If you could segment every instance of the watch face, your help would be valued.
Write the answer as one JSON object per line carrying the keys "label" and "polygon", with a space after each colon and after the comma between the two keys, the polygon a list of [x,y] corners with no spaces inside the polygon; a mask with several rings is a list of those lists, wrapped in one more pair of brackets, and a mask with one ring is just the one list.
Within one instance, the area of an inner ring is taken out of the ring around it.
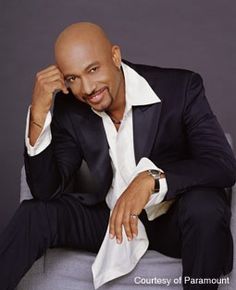
{"label": "watch face", "polygon": [[160,171],[151,169],[150,171],[149,169],[150,174],[156,179],[160,178],[161,172]]}
{"label": "watch face", "polygon": [[160,172],[160,171],[152,169],[149,171],[153,174],[159,174]]}

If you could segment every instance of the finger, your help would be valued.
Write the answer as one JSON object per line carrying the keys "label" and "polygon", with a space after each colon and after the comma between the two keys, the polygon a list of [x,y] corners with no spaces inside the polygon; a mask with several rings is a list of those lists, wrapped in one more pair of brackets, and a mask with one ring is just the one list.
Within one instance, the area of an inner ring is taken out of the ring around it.
{"label": "finger", "polygon": [[56,74],[44,80],[48,83],[54,82],[56,81],[60,81],[62,85],[61,90],[66,94],[70,93],[69,92],[68,89],[64,80],[65,79],[60,76],[61,75]]}
{"label": "finger", "polygon": [[57,73],[53,74],[53,75],[46,78],[43,80],[46,81],[48,83],[58,81],[60,81],[62,85],[61,87],[61,91],[62,89],[63,93],[68,94],[69,92],[64,79],[63,75],[60,73]]}
{"label": "finger", "polygon": [[59,80],[64,82],[65,84],[64,80],[59,73],[54,73],[53,75],[45,77],[42,78],[42,80],[48,83]]}
{"label": "finger", "polygon": [[123,217],[123,223],[126,234],[127,237],[129,241],[132,240],[133,236],[132,237],[132,232],[130,224],[130,218],[131,220],[130,211],[126,209],[125,208],[125,213]]}
{"label": "finger", "polygon": [[114,223],[115,229],[114,228],[115,232],[116,240],[118,244],[121,244],[123,240],[122,233],[122,228],[123,218],[124,210],[120,205],[117,211],[117,214],[116,214]]}
{"label": "finger", "polygon": [[58,88],[57,86],[56,89],[57,91],[58,89],[63,91],[64,94],[68,94],[69,92],[65,84],[64,80],[60,79],[53,82],[54,83],[58,84]]}
{"label": "finger", "polygon": [[56,68],[54,70],[50,70],[50,71],[44,73],[40,73],[40,72],[36,74],[36,78],[38,81],[42,81],[46,80],[46,79],[51,77],[55,75],[58,75],[59,78],[60,76],[63,80],[64,78],[61,72]]}
{"label": "finger", "polygon": [[130,225],[132,236],[133,238],[137,236],[138,234],[138,216],[130,216]]}
{"label": "finger", "polygon": [[56,81],[48,83],[45,83],[44,88],[45,86],[45,90],[49,93],[52,94],[56,91],[61,91],[61,90],[67,94],[68,93],[69,93],[66,87],[65,88],[65,84],[60,80],[56,80]]}
{"label": "finger", "polygon": [[116,205],[112,211],[109,221],[109,236],[112,240],[115,236],[115,219],[117,210],[115,209],[117,208]]}
{"label": "finger", "polygon": [[37,81],[42,84],[49,84],[49,86],[52,82],[59,81],[63,84],[62,85],[61,90],[66,94],[70,93],[69,92],[66,86],[64,78],[61,72],[58,69],[54,71],[50,71],[49,73],[40,75],[41,76],[37,76]]}
{"label": "finger", "polygon": [[39,71],[38,74],[42,74],[47,73],[51,71],[54,71],[55,69],[59,70],[57,66],[55,65],[52,65],[48,66],[48,67],[44,69]]}

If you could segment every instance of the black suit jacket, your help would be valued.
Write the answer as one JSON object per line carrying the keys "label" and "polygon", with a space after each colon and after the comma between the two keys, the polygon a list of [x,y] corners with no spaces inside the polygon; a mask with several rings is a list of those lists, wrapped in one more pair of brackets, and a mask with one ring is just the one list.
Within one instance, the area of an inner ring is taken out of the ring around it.
{"label": "black suit jacket", "polygon": [[[161,103],[133,107],[133,123],[134,145],[136,164],[143,157],[148,157],[159,167],[165,171],[168,189],[165,200],[169,200],[185,192],[194,187],[231,187],[235,181],[236,167],[234,156],[221,128],[210,108],[205,95],[201,77],[197,74],[186,70],[161,68],[143,65],[136,65],[126,62],[130,66],[146,79],[161,100]],[[51,144],[42,152],[36,156],[30,158],[25,149],[25,164],[27,180],[32,193],[35,198],[46,200],[60,196],[66,189],[84,159],[87,163],[97,189],[95,193],[75,192],[78,198],[85,204],[91,205],[104,200],[112,181],[112,174],[111,161],[109,155],[109,147],[101,118],[94,113],[88,105],[80,102],[71,94],[66,96],[59,92],[55,99],[53,118],[51,126],[53,138]]]}

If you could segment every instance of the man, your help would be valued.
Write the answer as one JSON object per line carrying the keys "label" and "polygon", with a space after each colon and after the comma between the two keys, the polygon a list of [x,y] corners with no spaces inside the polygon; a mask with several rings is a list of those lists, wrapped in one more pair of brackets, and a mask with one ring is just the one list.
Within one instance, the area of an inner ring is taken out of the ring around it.
{"label": "man", "polygon": [[[133,269],[148,247],[170,256],[182,258],[184,276],[195,278],[216,278],[232,270],[232,239],[229,226],[230,212],[224,189],[233,185],[235,181],[236,165],[232,152],[219,125],[206,100],[201,78],[198,74],[184,70],[159,68],[122,62],[118,45],[112,45],[101,28],[92,23],[78,23],[68,27],[59,36],[55,45],[55,64],[37,73],[31,104],[27,120],[25,162],[27,180],[34,199],[22,203],[0,240],[1,289],[13,289],[27,270],[50,247],[73,247],[98,253],[92,268],[96,288],[108,281],[127,273]],[[68,191],[68,185],[73,179],[81,164],[82,160],[86,161],[98,191],[94,194]],[[217,289],[216,285],[194,285],[194,289]],[[52,120],[50,112],[54,91],[62,91],[56,95]],[[193,289],[192,285],[184,284],[183,289]]]}

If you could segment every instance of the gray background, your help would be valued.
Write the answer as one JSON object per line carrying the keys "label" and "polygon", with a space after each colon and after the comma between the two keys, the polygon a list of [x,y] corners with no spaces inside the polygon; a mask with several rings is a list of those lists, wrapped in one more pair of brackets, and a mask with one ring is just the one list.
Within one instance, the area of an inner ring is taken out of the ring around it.
{"label": "gray background", "polygon": [[1,187],[0,212],[0,232],[10,219],[19,202],[19,191],[20,171],[23,161],[24,132],[26,111],[30,101],[35,73],[53,62],[53,44],[57,35],[66,26],[77,21],[93,21],[103,26],[112,40],[122,47],[123,57],[134,62],[170,67],[178,67],[187,68],[198,72],[203,76],[208,98],[212,107],[224,129],[232,134],[234,140],[236,140],[235,112],[236,107],[235,94],[236,57],[236,44],[234,40],[236,23],[236,1],[218,0],[208,0],[204,1],[194,0],[101,0],[94,1],[72,0],[43,0],[39,1],[25,0],[7,0],[0,2],[0,63],[1,67],[0,74],[0,129],[1,133],[0,152],[0,183]]}

